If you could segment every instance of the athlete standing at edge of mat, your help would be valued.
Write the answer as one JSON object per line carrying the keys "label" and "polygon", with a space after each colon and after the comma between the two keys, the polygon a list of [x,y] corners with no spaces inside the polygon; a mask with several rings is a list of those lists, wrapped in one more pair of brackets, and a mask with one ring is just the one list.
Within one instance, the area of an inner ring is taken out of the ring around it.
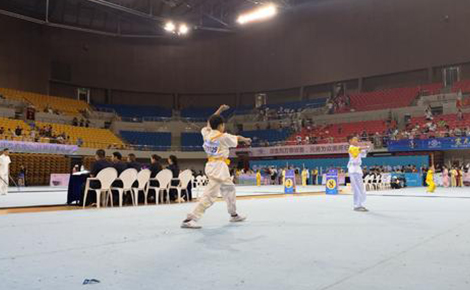
{"label": "athlete standing at edge of mat", "polygon": [[212,206],[220,191],[227,205],[228,211],[231,217],[230,222],[243,222],[247,217],[238,215],[236,211],[236,193],[235,186],[231,178],[229,168],[229,149],[237,146],[239,142],[251,144],[251,139],[240,136],[237,136],[225,133],[225,123],[224,119],[220,114],[230,108],[226,105],[222,105],[209,119],[206,127],[201,130],[203,137],[204,143],[203,147],[208,157],[208,161],[205,167],[205,171],[208,178],[209,182],[202,196],[193,210],[182,223],[181,228],[197,229],[202,228],[197,223],[207,209]]}
{"label": "athlete standing at edge of mat", "polygon": [[364,147],[359,145],[358,137],[352,137],[349,141],[350,144],[348,152],[350,158],[347,166],[353,192],[354,196],[354,210],[360,212],[366,212],[368,211],[363,205],[366,199],[366,194],[363,182],[362,162],[362,158],[365,158],[370,147]]}

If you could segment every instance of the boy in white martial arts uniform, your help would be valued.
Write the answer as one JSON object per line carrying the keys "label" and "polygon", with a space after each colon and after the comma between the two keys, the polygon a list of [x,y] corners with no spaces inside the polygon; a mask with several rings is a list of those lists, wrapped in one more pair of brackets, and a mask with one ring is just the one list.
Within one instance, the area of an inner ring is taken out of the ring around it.
{"label": "boy in white martial arts uniform", "polygon": [[225,133],[225,120],[219,115],[224,111],[230,108],[226,105],[222,105],[215,114],[211,116],[206,127],[201,130],[203,137],[204,143],[203,147],[208,157],[208,161],[205,167],[205,172],[209,180],[209,182],[202,196],[193,210],[182,223],[181,228],[188,228],[197,229],[202,228],[197,223],[207,209],[214,203],[220,192],[227,204],[228,211],[231,216],[230,222],[240,222],[245,221],[246,217],[238,215],[236,211],[236,195],[235,186],[231,178],[228,165],[230,161],[229,158],[229,149],[237,146],[239,142],[250,144],[252,140],[241,136],[237,136]]}
{"label": "boy in white martial arts uniform", "polygon": [[6,195],[8,191],[9,173],[9,165],[11,162],[11,160],[9,156],[9,149],[5,148],[0,156],[0,195]]}
{"label": "boy in white martial arts uniform", "polygon": [[353,191],[354,197],[354,211],[365,212],[369,211],[362,205],[366,199],[366,194],[363,182],[362,162],[362,158],[366,157],[369,147],[365,147],[359,146],[359,142],[357,137],[352,137],[349,142],[350,144],[348,152],[350,158],[348,164],[348,171],[350,178],[351,186]]}

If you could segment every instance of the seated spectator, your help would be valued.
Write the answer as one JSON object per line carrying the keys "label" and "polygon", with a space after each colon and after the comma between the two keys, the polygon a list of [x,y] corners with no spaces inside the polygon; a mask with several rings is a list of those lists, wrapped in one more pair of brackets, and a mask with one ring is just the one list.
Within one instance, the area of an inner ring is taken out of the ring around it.
{"label": "seated spectator", "polygon": [[[171,154],[167,160],[169,165],[168,164],[167,170],[168,168],[171,172],[172,170],[173,178],[174,179],[178,179],[180,171],[178,164],[178,160],[176,156]],[[170,189],[170,200],[176,200],[177,196],[176,197],[177,193],[176,189],[172,189],[171,191]],[[176,186],[179,184],[179,180],[172,180],[171,184],[172,186]]]}
{"label": "seated spectator", "polygon": [[79,122],[78,124],[78,120],[77,117],[74,117],[72,121],[72,125],[74,126],[78,126]]}
{"label": "seated spectator", "polygon": [[128,153],[127,164],[127,168],[133,168],[139,171],[142,169],[142,165],[138,162],[137,163],[135,154],[131,153],[129,155]]}
{"label": "seated spectator", "polygon": [[96,177],[99,172],[103,169],[105,168],[112,167],[112,164],[107,160],[106,159],[106,154],[104,150],[102,149],[100,149],[96,151],[95,160],[97,161],[93,163],[92,168],[90,172],[90,176],[92,177]]}
{"label": "seated spectator", "polygon": [[17,126],[15,130],[15,135],[17,136],[21,136],[22,134],[22,128],[19,126]]}
{"label": "seated spectator", "polygon": [[[95,158],[96,161],[92,164],[92,167],[90,173],[90,177],[96,177],[100,171],[106,168],[111,167],[112,167],[112,164],[107,160],[106,159],[106,154],[104,150],[100,149],[96,151]],[[96,203],[96,195],[92,194],[87,197],[87,201],[85,202],[89,205],[90,204]],[[100,183],[101,182],[92,180],[90,183],[90,187],[91,189],[95,189],[100,187]],[[85,189],[85,184],[83,184],[82,193],[84,197]],[[83,200],[83,196],[82,199],[80,200]]]}
{"label": "seated spectator", "polygon": [[122,156],[120,152],[113,152],[112,159],[113,166],[117,171],[119,176],[125,169],[129,168],[128,167],[126,163],[122,161]]}
{"label": "seated spectator", "polygon": [[162,170],[162,165],[160,164],[161,160],[161,157],[155,154],[154,153],[151,157],[151,163],[149,168],[151,172],[151,178],[155,178],[158,173]]}

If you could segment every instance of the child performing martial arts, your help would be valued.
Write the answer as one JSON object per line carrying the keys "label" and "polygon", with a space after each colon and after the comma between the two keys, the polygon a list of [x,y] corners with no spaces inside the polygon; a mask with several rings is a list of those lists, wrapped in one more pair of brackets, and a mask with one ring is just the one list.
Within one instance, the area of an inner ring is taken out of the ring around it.
{"label": "child performing martial arts", "polygon": [[366,157],[369,147],[365,147],[359,146],[359,142],[357,137],[353,137],[350,139],[349,154],[348,171],[354,196],[354,211],[365,212],[369,211],[363,206],[366,198],[366,194],[363,182],[362,162],[362,158]]}
{"label": "child performing martial arts", "polygon": [[208,161],[205,167],[205,172],[209,180],[209,182],[202,196],[193,210],[182,223],[181,227],[186,228],[197,229],[202,228],[197,223],[204,213],[214,202],[220,192],[227,204],[228,211],[231,216],[230,222],[240,222],[245,221],[246,217],[238,215],[236,211],[236,195],[235,186],[231,178],[228,165],[229,163],[229,149],[237,146],[239,142],[249,144],[251,143],[251,139],[240,136],[237,136],[225,133],[225,122],[223,118],[220,114],[230,108],[226,105],[222,105],[215,114],[209,118],[207,126],[202,129],[201,133],[203,137],[204,143],[203,147],[208,157]]}
{"label": "child performing martial arts", "polygon": [[426,184],[428,185],[427,189],[427,193],[434,193],[436,186],[434,180],[434,173],[435,169],[433,164],[429,169],[427,173],[426,180]]}

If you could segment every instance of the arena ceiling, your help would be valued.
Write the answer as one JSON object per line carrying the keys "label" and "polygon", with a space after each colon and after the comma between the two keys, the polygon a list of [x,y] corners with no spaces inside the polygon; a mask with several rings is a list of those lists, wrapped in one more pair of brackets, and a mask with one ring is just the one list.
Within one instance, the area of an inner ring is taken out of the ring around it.
{"label": "arena ceiling", "polygon": [[314,0],[273,0],[269,1],[261,0],[1,0],[0,5],[0,14],[6,15],[49,26],[114,36],[129,37],[166,37],[170,36],[162,29],[165,22],[170,21],[186,22],[192,29],[192,33],[197,35],[236,32],[238,28],[235,21],[238,14],[265,3],[276,3],[281,10],[289,9],[294,6]]}

